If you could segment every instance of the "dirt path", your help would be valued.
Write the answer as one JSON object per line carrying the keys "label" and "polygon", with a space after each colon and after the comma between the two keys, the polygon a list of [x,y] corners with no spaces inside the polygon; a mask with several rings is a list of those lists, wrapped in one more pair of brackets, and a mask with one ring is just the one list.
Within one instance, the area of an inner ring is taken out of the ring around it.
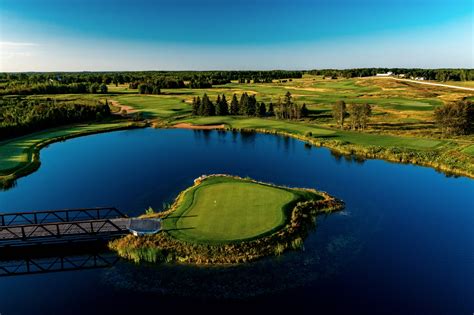
{"label": "dirt path", "polygon": [[173,126],[175,128],[188,129],[207,130],[221,129],[225,129],[225,125],[224,124],[214,125],[195,125],[188,123],[179,123]]}
{"label": "dirt path", "polygon": [[414,80],[407,79],[389,78],[397,81],[401,81],[427,85],[445,87],[450,88],[463,90],[472,91],[474,92],[474,88],[464,87],[452,85],[450,85],[438,83],[427,82]]}

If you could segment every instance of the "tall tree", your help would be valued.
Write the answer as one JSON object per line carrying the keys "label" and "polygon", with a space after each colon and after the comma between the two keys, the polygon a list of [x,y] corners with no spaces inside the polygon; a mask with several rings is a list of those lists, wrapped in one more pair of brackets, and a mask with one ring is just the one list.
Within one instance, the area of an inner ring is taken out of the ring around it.
{"label": "tall tree", "polygon": [[307,117],[309,113],[309,112],[307,108],[305,103],[303,103],[302,107],[300,109],[300,117]]}
{"label": "tall tree", "polygon": [[361,118],[361,122],[360,124],[362,129],[366,129],[369,119],[372,115],[372,108],[370,104],[366,103],[362,105],[361,106],[362,115]]}
{"label": "tall tree", "polygon": [[343,127],[345,118],[347,115],[347,109],[346,104],[344,101],[340,100],[341,101],[337,101],[333,106],[332,113],[333,117],[339,125],[342,130]]}
{"label": "tall tree", "polygon": [[214,116],[215,114],[215,107],[214,105],[207,95],[208,94],[204,94],[202,100],[203,116]]}
{"label": "tall tree", "polygon": [[196,116],[197,115],[199,114],[199,111],[201,103],[199,96],[193,98],[192,107],[192,115]]}
{"label": "tall tree", "polygon": [[369,118],[371,115],[371,107],[370,105],[366,103],[367,104],[350,104],[349,109],[351,128],[354,130],[362,130],[366,128]]}
{"label": "tall tree", "polygon": [[104,84],[104,83],[100,85],[100,93],[102,94],[106,94],[108,92],[108,88],[106,84]]}
{"label": "tall tree", "polygon": [[216,106],[216,115],[220,116],[224,116],[229,114],[228,104],[226,99],[225,95],[222,95],[222,98],[218,99]]}
{"label": "tall tree", "polygon": [[247,113],[248,102],[249,98],[248,94],[245,91],[241,96],[239,104],[239,113],[243,115]]}
{"label": "tall tree", "polygon": [[272,102],[270,102],[267,113],[267,115],[271,116],[275,116],[274,107]]}
{"label": "tall tree", "polygon": [[236,94],[233,94],[232,100],[230,106],[230,114],[233,115],[238,115],[240,111],[239,110],[239,102],[238,102]]}
{"label": "tall tree", "polygon": [[258,116],[261,117],[265,117],[266,115],[266,107],[264,102],[262,102],[259,104],[258,111]]}
{"label": "tall tree", "polygon": [[443,106],[439,107],[435,109],[435,119],[441,130],[443,134],[449,135],[466,134],[472,133],[474,130],[474,103],[467,101],[460,101],[453,103],[449,103]]}
{"label": "tall tree", "polygon": [[246,113],[244,113],[248,116],[255,116],[257,112],[257,103],[255,95],[252,95],[248,97],[248,101],[246,111]]}

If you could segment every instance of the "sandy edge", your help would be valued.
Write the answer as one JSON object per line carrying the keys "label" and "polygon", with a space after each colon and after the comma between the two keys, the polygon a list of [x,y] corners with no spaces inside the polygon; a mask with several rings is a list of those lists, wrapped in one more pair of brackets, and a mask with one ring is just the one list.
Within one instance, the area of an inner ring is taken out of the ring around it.
{"label": "sandy edge", "polygon": [[225,129],[225,125],[224,124],[214,125],[194,125],[190,123],[180,123],[173,125],[174,128],[189,129],[207,130],[220,129]]}
{"label": "sandy edge", "polygon": [[120,104],[120,103],[114,100],[110,100],[109,102],[110,102],[112,106],[120,108],[119,109],[119,110],[116,114],[122,115],[123,113],[124,110],[126,115],[137,112],[138,110],[130,106]]}

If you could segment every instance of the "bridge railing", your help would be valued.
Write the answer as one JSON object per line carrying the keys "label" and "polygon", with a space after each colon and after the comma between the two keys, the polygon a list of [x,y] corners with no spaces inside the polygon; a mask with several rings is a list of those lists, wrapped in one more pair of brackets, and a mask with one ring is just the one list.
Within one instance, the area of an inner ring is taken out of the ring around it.
{"label": "bridge railing", "polygon": [[76,221],[68,222],[60,222],[31,225],[0,226],[0,245],[6,246],[11,242],[22,242],[31,241],[48,238],[67,238],[82,237],[80,238],[92,237],[97,238],[101,236],[105,237],[124,233],[127,231],[125,226],[120,226],[109,219],[105,219],[101,220]]}
{"label": "bridge railing", "polygon": [[119,218],[126,218],[127,216],[116,208],[114,207],[99,207],[95,208],[86,208],[74,209],[54,210],[8,213],[0,213],[0,227],[34,224],[38,224],[81,221],[90,220],[95,220]]}

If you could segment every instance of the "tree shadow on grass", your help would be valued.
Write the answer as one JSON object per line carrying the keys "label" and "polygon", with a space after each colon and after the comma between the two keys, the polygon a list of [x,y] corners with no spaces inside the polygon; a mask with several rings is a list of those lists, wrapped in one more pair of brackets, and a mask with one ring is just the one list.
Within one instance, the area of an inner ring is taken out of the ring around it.
{"label": "tree shadow on grass", "polygon": [[169,215],[171,216],[168,216],[164,219],[180,218],[186,218],[197,217],[197,215],[186,215],[180,216],[174,215],[176,216]]}
{"label": "tree shadow on grass", "polygon": [[163,229],[161,230],[167,232],[170,231],[175,231],[188,230],[197,229],[194,227],[187,227],[185,228],[173,228],[167,229]]}

